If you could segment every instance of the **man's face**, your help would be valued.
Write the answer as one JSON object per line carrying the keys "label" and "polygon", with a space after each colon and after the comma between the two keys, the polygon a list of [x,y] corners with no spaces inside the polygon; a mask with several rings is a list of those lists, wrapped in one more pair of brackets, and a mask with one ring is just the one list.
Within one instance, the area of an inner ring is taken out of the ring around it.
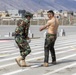
{"label": "man's face", "polygon": [[53,14],[51,13],[47,13],[48,18],[52,18],[53,16]]}

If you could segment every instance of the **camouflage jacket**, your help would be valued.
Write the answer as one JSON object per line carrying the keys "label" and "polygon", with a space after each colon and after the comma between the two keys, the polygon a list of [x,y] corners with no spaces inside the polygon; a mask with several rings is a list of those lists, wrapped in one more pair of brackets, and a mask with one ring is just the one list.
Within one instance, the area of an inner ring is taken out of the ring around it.
{"label": "camouflage jacket", "polygon": [[30,24],[30,21],[26,19],[23,19],[24,23],[24,32],[23,37],[24,35],[26,39],[28,37],[28,33]]}
{"label": "camouflage jacket", "polygon": [[17,26],[15,30],[15,31],[16,36],[14,37],[19,36],[26,38],[28,37],[28,32],[30,24],[30,21],[26,19],[22,19],[23,22],[24,20],[24,26]]}

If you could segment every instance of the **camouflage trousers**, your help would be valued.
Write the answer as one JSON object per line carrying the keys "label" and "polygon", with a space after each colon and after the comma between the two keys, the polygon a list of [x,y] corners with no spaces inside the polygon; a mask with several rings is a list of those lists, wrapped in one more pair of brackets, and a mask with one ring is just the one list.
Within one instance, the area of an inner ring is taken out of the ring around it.
{"label": "camouflage trousers", "polygon": [[44,47],[44,53],[45,59],[44,57],[44,62],[48,63],[49,57],[49,50],[51,52],[52,62],[55,61],[56,61],[55,51],[54,46],[56,38],[56,34],[48,34],[47,32],[46,37]]}
{"label": "camouflage trousers", "polygon": [[15,37],[15,40],[20,50],[20,54],[23,58],[24,60],[25,58],[31,51],[30,47],[26,39],[25,39],[21,37]]}

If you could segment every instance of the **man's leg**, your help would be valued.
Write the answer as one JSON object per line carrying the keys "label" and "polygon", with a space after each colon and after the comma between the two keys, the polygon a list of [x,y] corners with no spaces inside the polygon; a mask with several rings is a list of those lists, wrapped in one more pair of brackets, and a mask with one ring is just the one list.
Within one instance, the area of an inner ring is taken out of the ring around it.
{"label": "man's leg", "polygon": [[48,66],[49,54],[48,42],[48,41],[49,40],[45,39],[44,51],[44,66],[47,67]]}
{"label": "man's leg", "polygon": [[49,51],[50,50],[46,49],[44,51],[44,66],[47,67],[48,65],[49,55]]}
{"label": "man's leg", "polygon": [[54,46],[55,41],[50,44],[50,49],[52,60],[52,64],[56,64],[56,58]]}

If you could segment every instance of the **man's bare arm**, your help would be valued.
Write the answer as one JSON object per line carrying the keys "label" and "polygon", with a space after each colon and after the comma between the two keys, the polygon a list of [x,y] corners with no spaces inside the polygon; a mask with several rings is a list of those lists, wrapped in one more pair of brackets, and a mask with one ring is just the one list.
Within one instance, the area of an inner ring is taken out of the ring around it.
{"label": "man's bare arm", "polygon": [[48,21],[47,24],[41,27],[40,26],[40,31],[44,30],[45,29],[50,26],[50,23]]}

